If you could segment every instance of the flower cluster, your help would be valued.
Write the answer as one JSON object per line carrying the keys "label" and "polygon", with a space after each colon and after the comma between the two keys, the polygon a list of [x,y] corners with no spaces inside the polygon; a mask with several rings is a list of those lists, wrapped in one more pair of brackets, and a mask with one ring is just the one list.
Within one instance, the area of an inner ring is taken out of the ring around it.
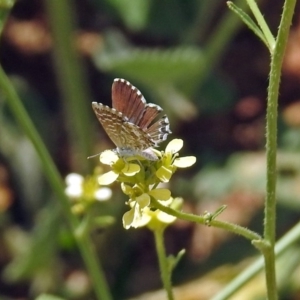
{"label": "flower cluster", "polygon": [[110,199],[112,195],[111,189],[107,187],[99,187],[98,180],[97,181],[98,176],[96,175],[89,177],[85,178],[81,175],[76,173],[71,173],[65,177],[66,187],[65,192],[67,196],[71,199],[72,203],[72,209],[73,213],[78,214],[85,212],[87,207],[91,204],[97,201],[105,201]]}
{"label": "flower cluster", "polygon": [[179,139],[173,139],[167,146],[165,152],[160,152],[153,149],[159,158],[157,161],[150,161],[139,157],[121,158],[114,152],[109,150],[102,153],[100,157],[101,163],[111,166],[111,171],[99,176],[98,180],[100,185],[107,185],[116,181],[121,182],[121,186],[123,193],[130,197],[126,204],[131,208],[123,215],[123,226],[127,229],[131,227],[137,228],[143,226],[153,227],[157,224],[164,226],[173,222],[175,218],[162,212],[155,208],[155,201],[158,201],[165,206],[174,207],[178,208],[183,200],[178,198],[172,199],[170,190],[166,188],[158,188],[159,184],[169,182],[176,169],[189,167],[195,163],[196,159],[194,156],[178,158],[178,151],[183,147],[183,141]]}

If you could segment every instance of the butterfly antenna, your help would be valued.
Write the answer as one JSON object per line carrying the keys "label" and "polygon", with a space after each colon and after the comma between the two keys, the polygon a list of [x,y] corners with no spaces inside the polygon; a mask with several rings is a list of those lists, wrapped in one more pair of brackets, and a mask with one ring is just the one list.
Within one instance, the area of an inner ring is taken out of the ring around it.
{"label": "butterfly antenna", "polygon": [[101,155],[101,153],[100,153],[87,157],[87,159],[90,159]]}

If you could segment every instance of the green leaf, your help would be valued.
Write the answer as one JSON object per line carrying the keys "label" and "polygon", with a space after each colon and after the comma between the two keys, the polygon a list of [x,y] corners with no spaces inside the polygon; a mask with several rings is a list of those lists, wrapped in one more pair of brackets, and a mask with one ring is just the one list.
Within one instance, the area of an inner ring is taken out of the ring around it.
{"label": "green leaf", "polygon": [[150,6],[151,2],[148,0],[105,0],[108,2],[115,8],[125,24],[128,28],[134,31],[138,31],[143,29],[147,23],[148,19]]}
{"label": "green leaf", "polygon": [[233,3],[229,1],[228,0],[227,4],[229,8],[230,9],[237,15],[241,18],[241,19],[248,27],[251,30],[262,40],[265,45],[269,48],[269,46],[266,38],[261,30],[248,14],[241,9]]}
{"label": "green leaf", "polygon": [[178,253],[175,257],[172,255],[168,256],[168,265],[170,272],[172,272],[185,253],[186,252],[185,249],[182,249],[182,250],[178,252]]}
{"label": "green leaf", "polygon": [[152,86],[162,86],[162,84],[176,81],[178,82],[183,79],[190,78],[197,74],[204,64],[204,58],[201,50],[194,47],[179,47],[166,50],[164,49],[149,49],[131,48],[125,47],[123,51],[112,49],[106,49],[100,52],[94,53],[94,61],[97,67],[103,71],[108,72],[115,73],[126,78],[136,78],[140,81]]}

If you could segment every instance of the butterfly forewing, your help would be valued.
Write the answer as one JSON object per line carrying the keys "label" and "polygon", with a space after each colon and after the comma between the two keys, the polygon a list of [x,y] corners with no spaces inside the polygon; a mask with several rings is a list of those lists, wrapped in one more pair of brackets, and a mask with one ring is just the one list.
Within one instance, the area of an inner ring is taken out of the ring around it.
{"label": "butterfly forewing", "polygon": [[112,86],[112,107],[114,108],[128,118],[128,121],[137,124],[142,116],[146,105],[146,102],[143,96],[139,90],[133,86],[127,81],[123,79],[115,79]]}
{"label": "butterfly forewing", "polygon": [[118,148],[130,147],[141,150],[154,146],[155,143],[151,141],[150,136],[143,131],[140,127],[130,122],[128,122],[123,118],[122,114],[111,108],[100,103],[93,103],[93,108],[95,112],[98,119],[102,125],[106,132],[110,138]]}
{"label": "butterfly forewing", "polygon": [[122,147],[122,140],[120,134],[124,121],[121,113],[119,113],[115,110],[103,105],[104,104],[92,102],[92,106],[97,117],[103,127],[110,138],[117,147]]}

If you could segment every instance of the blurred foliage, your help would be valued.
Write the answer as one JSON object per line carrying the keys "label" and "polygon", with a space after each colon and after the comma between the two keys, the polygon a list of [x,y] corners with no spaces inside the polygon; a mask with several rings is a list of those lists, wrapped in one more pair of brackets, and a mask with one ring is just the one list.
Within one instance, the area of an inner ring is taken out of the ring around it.
{"label": "blurred foliage", "polygon": [[[77,12],[78,36],[70,33],[78,51],[84,59],[87,77],[94,99],[90,96],[83,100],[89,107],[92,100],[111,105],[109,89],[114,77],[124,77],[140,89],[148,101],[161,105],[169,116],[174,137],[185,139],[185,154],[197,156],[199,163],[192,171],[178,172],[170,188],[175,196],[184,196],[186,202],[184,210],[200,214],[205,210],[213,212],[224,203],[229,207],[220,217],[250,227],[258,227],[265,189],[265,157],[263,152],[265,95],[268,67],[265,51],[248,32],[241,29],[241,24],[231,19],[229,30],[224,21],[232,15],[223,2],[215,0],[168,1],[150,0],[91,0],[87,1],[70,1],[73,12]],[[20,298],[34,297],[41,293],[53,293],[69,299],[90,299],[91,287],[71,235],[67,232],[63,217],[56,205],[56,200],[46,181],[34,149],[8,109],[4,98],[0,94],[0,236],[1,248],[0,263],[2,274],[0,282],[0,297]],[[75,127],[65,125],[76,122],[86,127],[86,133],[94,140],[94,154],[112,147],[95,118],[92,125],[82,123],[82,115],[73,115],[65,112],[73,101],[64,103],[62,87],[58,87],[55,77],[61,66],[52,64],[51,56],[57,44],[48,27],[49,12],[37,1],[24,0],[16,3],[4,30],[0,51],[2,63],[63,176],[71,172],[81,172],[80,164],[75,164],[77,155],[72,147],[76,142],[72,132]],[[145,230],[125,232],[120,223],[125,207],[117,186],[113,186],[114,197],[111,201],[94,205],[89,213],[103,217],[112,216],[117,222],[106,228],[93,228],[92,235],[106,271],[116,299],[125,299],[160,287],[159,276],[152,238]],[[233,257],[234,248],[244,249],[239,239],[229,240],[229,235],[206,227],[201,228],[178,221],[167,233],[167,249],[171,254],[187,247],[187,253],[177,266],[175,276],[179,285],[192,279],[197,281],[196,287],[182,285],[177,289],[184,292],[179,299],[187,298],[191,290],[195,298],[209,299],[213,295],[205,292],[205,283],[210,282],[217,290],[244,268],[249,252]],[[300,139],[299,127],[283,118],[280,122],[278,168],[279,233],[283,233],[299,219]],[[294,247],[286,257],[290,263],[278,263],[286,268],[280,274],[282,296],[299,293],[299,265],[295,258],[299,247]],[[300,98],[299,77],[287,85],[283,78],[282,109]],[[265,1],[266,16],[277,25],[272,16],[281,4]],[[244,291],[261,292],[257,277]],[[43,43],[45,36],[50,39],[49,48],[39,48]],[[51,295],[41,295],[37,299],[61,299]],[[213,42],[217,50],[208,51]],[[245,293],[240,299],[250,299]],[[98,158],[91,161],[98,166]],[[221,263],[214,271],[216,261]],[[219,256],[212,260],[210,255]],[[248,97],[254,100],[243,101]]]}

